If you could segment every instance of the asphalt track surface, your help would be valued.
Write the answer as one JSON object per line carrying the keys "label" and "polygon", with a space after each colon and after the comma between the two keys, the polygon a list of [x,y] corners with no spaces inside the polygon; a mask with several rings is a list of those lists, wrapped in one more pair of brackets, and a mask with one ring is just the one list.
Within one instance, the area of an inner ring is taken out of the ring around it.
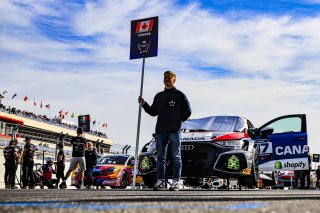
{"label": "asphalt track surface", "polygon": [[44,189],[22,190],[21,189],[9,190],[2,189],[0,192],[0,212],[100,212],[117,212],[121,213],[134,212],[149,213],[158,212],[173,213],[177,212],[181,213],[212,212],[243,212],[247,213],[256,212],[297,212],[301,213],[308,212],[320,212],[320,190],[244,190],[240,191],[234,190],[227,191],[213,190],[181,190],[176,192],[168,191],[152,191],[147,189],[139,190],[116,190],[106,189],[92,190],[86,189],[84,190],[70,189],[63,190],[59,189]]}

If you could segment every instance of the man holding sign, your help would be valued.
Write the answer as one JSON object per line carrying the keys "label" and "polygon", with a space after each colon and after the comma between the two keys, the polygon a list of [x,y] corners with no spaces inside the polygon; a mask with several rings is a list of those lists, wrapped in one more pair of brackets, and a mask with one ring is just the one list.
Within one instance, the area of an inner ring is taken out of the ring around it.
{"label": "man holding sign", "polygon": [[164,80],[165,90],[156,95],[151,106],[141,97],[138,98],[138,101],[146,112],[152,116],[157,116],[156,133],[155,137],[157,153],[157,182],[154,187],[154,190],[161,190],[165,189],[165,173],[166,165],[167,143],[169,141],[171,145],[173,165],[173,183],[169,190],[179,190],[179,182],[181,174],[182,163],[181,158],[181,153],[180,130],[182,122],[188,119],[191,114],[191,110],[189,102],[186,96],[180,91],[173,86],[176,80],[176,75],[171,71],[166,71],[164,74]]}

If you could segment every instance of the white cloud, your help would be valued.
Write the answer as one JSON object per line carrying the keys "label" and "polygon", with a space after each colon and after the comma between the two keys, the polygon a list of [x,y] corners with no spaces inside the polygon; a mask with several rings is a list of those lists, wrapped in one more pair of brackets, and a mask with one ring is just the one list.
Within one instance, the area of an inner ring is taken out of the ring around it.
{"label": "white cloud", "polygon": [[[53,11],[52,6],[31,1],[24,1],[31,9],[32,13],[16,6],[10,1],[4,1],[0,7],[0,12],[9,11],[7,17],[0,16],[0,24],[8,29],[15,28],[20,32],[3,31],[0,38],[1,64],[1,87],[21,96],[27,95],[48,101],[58,109],[62,108],[79,113],[88,113],[101,122],[108,122],[108,134],[115,143],[135,145],[138,110],[137,97],[139,93],[141,65],[141,60],[129,61],[130,20],[159,15],[159,57],[146,59],[146,69],[144,91],[144,96],[150,103],[156,93],[163,89],[162,80],[163,71],[170,69],[178,73],[177,87],[186,93],[190,100],[193,111],[193,118],[204,116],[229,114],[245,116],[258,126],[277,116],[295,113],[307,113],[311,151],[320,152],[317,142],[317,117],[319,117],[319,92],[318,51],[320,46],[319,17],[298,18],[287,16],[257,16],[246,19],[233,19],[217,15],[201,9],[195,4],[177,6],[169,1],[97,1],[102,4],[89,2],[82,10],[70,11],[65,23],[74,35],[95,37],[95,41],[87,43],[83,40],[61,41],[53,40],[33,25],[33,21],[39,15],[63,16],[68,11]],[[146,142],[154,131],[155,119],[142,112],[141,145]],[[231,72],[223,77],[207,72],[214,67]],[[92,52],[85,54],[73,50],[77,48],[84,48]],[[25,107],[21,101],[11,101],[15,104]]]}

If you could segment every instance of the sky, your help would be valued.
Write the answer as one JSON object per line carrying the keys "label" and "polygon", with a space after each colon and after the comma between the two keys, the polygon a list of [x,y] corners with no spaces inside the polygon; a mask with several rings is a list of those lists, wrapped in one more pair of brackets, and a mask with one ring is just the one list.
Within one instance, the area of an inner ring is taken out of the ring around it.
{"label": "sky", "polygon": [[[247,118],[257,127],[276,117],[289,114],[306,114],[310,149],[312,153],[320,153],[320,148],[317,136],[319,130],[320,86],[319,60],[320,56],[320,0],[258,0],[202,0],[197,1],[157,0],[2,0],[0,6],[0,90],[8,90],[4,104],[54,117],[60,109],[78,114],[90,114],[92,119],[101,123],[107,123],[108,127],[103,129],[95,126],[95,130],[105,131],[115,144],[136,146],[138,107],[137,99],[139,95],[142,63],[141,59],[129,60],[130,46],[130,20],[159,16],[159,45],[158,56],[146,59],[143,96],[147,102],[151,103],[155,94],[163,90],[163,72],[172,69],[177,75],[176,87],[185,93],[189,100],[192,110],[191,119],[216,115],[239,115]],[[142,112],[139,150],[150,140],[155,127],[156,119]],[[44,105],[50,103],[52,109],[48,110],[33,107],[34,98],[38,103],[42,101]],[[26,95],[30,98],[26,104],[23,100]],[[11,99],[13,93],[17,93],[17,98]],[[77,120],[67,117],[71,122]]]}

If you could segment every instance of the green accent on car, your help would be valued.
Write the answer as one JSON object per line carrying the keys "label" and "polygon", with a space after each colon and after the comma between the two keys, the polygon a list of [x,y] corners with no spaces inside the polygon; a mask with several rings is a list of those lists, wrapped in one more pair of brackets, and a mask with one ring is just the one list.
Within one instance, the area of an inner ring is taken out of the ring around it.
{"label": "green accent on car", "polygon": [[227,168],[230,169],[234,170],[238,170],[240,169],[240,165],[239,158],[237,156],[233,155],[228,159],[228,163]]}
{"label": "green accent on car", "polygon": [[275,169],[282,169],[282,163],[280,161],[276,161],[275,164]]}
{"label": "green accent on car", "polygon": [[151,166],[151,162],[149,158],[146,156],[144,156],[140,164],[140,169],[144,171],[149,170]]}

